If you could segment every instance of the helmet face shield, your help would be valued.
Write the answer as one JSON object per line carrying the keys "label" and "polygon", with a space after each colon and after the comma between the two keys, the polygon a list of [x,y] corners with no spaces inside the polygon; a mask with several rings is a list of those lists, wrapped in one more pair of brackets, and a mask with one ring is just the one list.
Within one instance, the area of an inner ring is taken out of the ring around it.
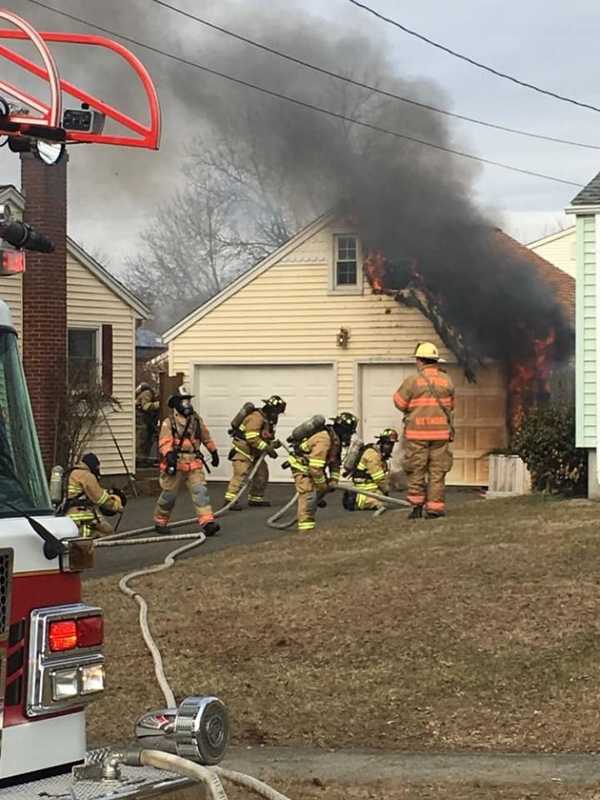
{"label": "helmet face shield", "polygon": [[190,397],[181,397],[176,407],[177,411],[184,417],[188,417],[192,415],[194,410]]}

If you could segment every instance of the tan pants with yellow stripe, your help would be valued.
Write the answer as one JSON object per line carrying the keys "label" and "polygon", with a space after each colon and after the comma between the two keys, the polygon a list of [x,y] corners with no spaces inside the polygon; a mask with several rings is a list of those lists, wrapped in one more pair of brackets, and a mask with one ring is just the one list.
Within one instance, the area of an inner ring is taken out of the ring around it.
{"label": "tan pants with yellow stripe", "polygon": [[[372,498],[360,494],[356,496],[356,510],[375,510],[383,507],[383,504]],[[358,482],[354,484],[355,488],[365,490],[377,494],[382,494],[377,483],[373,481]]]}
{"label": "tan pants with yellow stripe", "polygon": [[317,507],[317,491],[314,483],[311,477],[297,471],[294,475],[295,486],[298,494],[298,504],[297,509],[298,519],[297,526],[299,531],[309,531],[314,529],[316,524],[315,518]]}
{"label": "tan pants with yellow stripe", "polygon": [[112,526],[100,513],[96,513],[90,509],[76,508],[72,508],[67,512],[67,516],[71,517],[77,526],[81,537],[92,538],[109,535],[114,532]]}
{"label": "tan pants with yellow stripe", "polygon": [[161,526],[167,526],[179,492],[185,486],[189,493],[195,508],[198,522],[203,525],[214,520],[214,517],[206,484],[206,478],[203,469],[195,469],[188,471],[178,470],[174,476],[161,473],[159,481],[162,490],[155,507],[154,516],[154,523]]}
{"label": "tan pants with yellow stripe", "polygon": [[[232,461],[233,474],[231,478],[225,494],[225,498],[227,502],[233,500],[236,496],[249,473],[255,465],[257,457],[253,459],[243,457],[242,455],[236,455]],[[249,489],[248,499],[256,501],[262,500],[268,483],[269,475],[267,463],[263,460],[251,482]]]}
{"label": "tan pants with yellow stripe", "polygon": [[408,479],[407,499],[413,506],[424,506],[428,512],[436,514],[445,514],[445,477],[452,467],[453,458],[448,441],[419,441],[405,440],[404,445],[403,467]]}

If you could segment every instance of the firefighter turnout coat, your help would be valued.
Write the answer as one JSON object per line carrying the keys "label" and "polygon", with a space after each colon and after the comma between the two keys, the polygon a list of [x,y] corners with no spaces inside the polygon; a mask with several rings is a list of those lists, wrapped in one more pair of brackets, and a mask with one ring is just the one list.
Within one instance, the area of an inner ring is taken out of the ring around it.
{"label": "firefighter turnout coat", "polygon": [[[214,516],[206,486],[206,479],[204,471],[204,461],[200,452],[200,446],[204,445],[211,453],[218,450],[205,423],[195,412],[187,418],[174,411],[162,423],[159,437],[160,469],[160,486],[162,490],[155,507],[154,520],[156,525],[167,526],[181,487],[186,486],[194,504],[198,522],[203,525],[214,520]],[[176,474],[170,475],[167,471],[169,453],[176,453]]]}
{"label": "firefighter turnout coat", "polygon": [[[253,467],[260,456],[268,450],[274,439],[274,426],[260,410],[256,409],[245,417],[243,421],[235,433],[230,458],[232,462],[233,474],[225,494],[225,498],[228,503],[236,497],[246,477]],[[250,502],[259,502],[263,500],[269,477],[268,467],[264,459],[255,475],[249,488],[248,498]]]}
{"label": "firefighter turnout coat", "polygon": [[78,528],[81,536],[94,538],[101,535],[107,535],[113,533],[113,528],[101,515],[101,511],[117,513],[122,511],[122,501],[117,495],[113,495],[103,488],[94,474],[85,463],[80,463],[69,474],[67,490],[67,509],[66,514],[74,521]]}
{"label": "firefighter turnout coat", "polygon": [[[375,493],[389,494],[389,474],[388,463],[383,457],[377,445],[368,443],[363,449],[359,462],[352,476],[353,484],[358,488]],[[361,510],[379,509],[383,505],[373,498],[369,498],[364,495],[356,495],[356,509]]]}
{"label": "firefighter turnout coat", "polygon": [[341,465],[341,441],[331,426],[316,433],[304,440],[298,445],[296,455],[290,456],[289,461],[298,494],[298,531],[309,531],[315,528],[315,517],[318,501],[327,490],[335,488],[339,482]]}
{"label": "firefighter turnout coat", "polygon": [[452,456],[449,446],[454,437],[453,417],[454,405],[454,387],[448,374],[436,364],[428,364],[418,370],[417,374],[406,378],[394,395],[394,404],[404,415],[404,453],[403,464],[408,480],[407,500],[414,506],[425,506],[429,515],[443,515],[445,511],[445,477],[452,465]]}

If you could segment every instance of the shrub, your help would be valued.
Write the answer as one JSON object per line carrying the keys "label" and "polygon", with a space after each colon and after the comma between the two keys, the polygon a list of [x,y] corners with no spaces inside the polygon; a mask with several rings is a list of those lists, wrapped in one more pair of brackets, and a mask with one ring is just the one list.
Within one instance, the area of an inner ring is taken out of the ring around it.
{"label": "shrub", "polygon": [[542,492],[567,495],[585,494],[587,486],[587,451],[575,446],[575,414],[572,405],[559,402],[548,402],[530,410],[513,437],[511,449],[525,461],[532,476],[533,490]]}

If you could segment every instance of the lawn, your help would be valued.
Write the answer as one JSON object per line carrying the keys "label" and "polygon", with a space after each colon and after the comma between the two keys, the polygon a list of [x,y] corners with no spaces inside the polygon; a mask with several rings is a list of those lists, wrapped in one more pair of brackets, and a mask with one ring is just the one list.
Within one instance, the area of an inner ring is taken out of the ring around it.
{"label": "lawn", "polygon": [[[224,699],[232,711],[235,742],[338,747],[362,746],[413,751],[597,751],[600,722],[600,542],[597,505],[582,501],[531,499],[471,502],[457,508],[447,520],[408,523],[402,514],[388,514],[376,521],[355,514],[343,524],[250,547],[239,547],[183,561],[167,572],[135,583],[151,603],[151,623],[164,655],[167,673],[177,695],[214,692]],[[131,721],[146,708],[164,704],[153,679],[152,665],[137,629],[137,606],[118,593],[114,577],[87,582],[85,598],[102,606],[107,614],[108,691],[105,698],[90,708],[91,738],[98,743],[129,738]],[[546,797],[593,798],[593,794],[542,794]],[[416,794],[393,794],[397,797],[428,797],[421,786]],[[318,787],[314,797],[338,798]],[[511,793],[484,796],[514,798],[529,796]]]}

